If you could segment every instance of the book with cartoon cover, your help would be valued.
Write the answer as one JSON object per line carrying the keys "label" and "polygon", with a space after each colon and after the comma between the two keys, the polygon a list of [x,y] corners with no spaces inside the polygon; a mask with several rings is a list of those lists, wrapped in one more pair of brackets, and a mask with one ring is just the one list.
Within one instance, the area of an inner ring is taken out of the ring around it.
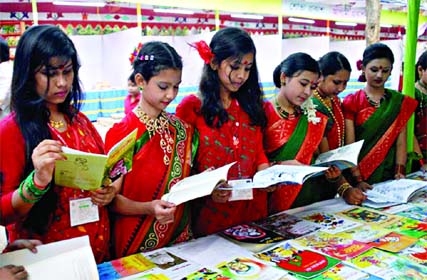
{"label": "book with cartoon cover", "polygon": [[108,185],[121,176],[131,171],[133,162],[134,148],[136,141],[136,137],[137,129],[135,129],[120,141],[113,146],[107,155],[103,154],[88,153],[66,147],[62,147],[62,153],[66,156],[66,160],[57,160],[55,164],[54,179],[56,184],[62,186],[92,191]]}

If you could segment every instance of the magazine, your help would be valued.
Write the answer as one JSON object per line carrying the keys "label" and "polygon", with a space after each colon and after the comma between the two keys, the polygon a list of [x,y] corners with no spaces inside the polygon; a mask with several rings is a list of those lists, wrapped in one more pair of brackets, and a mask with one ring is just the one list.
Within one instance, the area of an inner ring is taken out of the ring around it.
{"label": "magazine", "polygon": [[367,199],[361,205],[366,206],[373,208],[381,208],[409,202],[413,196],[417,195],[417,192],[427,187],[427,182],[425,181],[409,179],[401,179],[397,180],[391,180],[375,184],[372,185],[373,189],[366,191]]}
{"label": "magazine", "polygon": [[118,143],[112,147],[110,151],[107,155],[103,154],[88,153],[62,146],[62,150],[67,160],[59,160],[55,162],[55,169],[54,176],[55,184],[62,186],[92,191],[108,185],[121,176],[131,171],[137,130],[135,129]]}

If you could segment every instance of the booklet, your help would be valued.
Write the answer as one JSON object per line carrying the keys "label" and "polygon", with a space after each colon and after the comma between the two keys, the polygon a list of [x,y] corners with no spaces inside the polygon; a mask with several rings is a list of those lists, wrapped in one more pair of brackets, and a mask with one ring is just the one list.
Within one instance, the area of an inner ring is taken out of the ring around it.
{"label": "booklet", "polygon": [[375,184],[372,185],[373,189],[366,191],[367,199],[361,205],[366,206],[373,208],[381,208],[390,206],[409,202],[414,195],[420,190],[427,187],[427,182],[425,181],[409,179],[401,179],[397,180],[391,180]]}
{"label": "booklet", "polygon": [[361,140],[354,143],[320,154],[315,161],[314,166],[324,166],[328,167],[332,165],[337,166],[341,170],[358,165],[358,160],[359,154],[365,140]]}
{"label": "booklet", "polygon": [[252,179],[245,180],[241,180],[234,182],[232,186],[228,187],[221,187],[221,189],[242,189],[265,188],[277,184],[301,184],[309,178],[319,173],[323,173],[329,167],[320,167],[304,165],[274,165],[263,170],[257,172]]}
{"label": "booklet", "polygon": [[161,199],[165,201],[171,202],[178,205],[187,201],[195,199],[201,197],[205,196],[210,195],[217,185],[223,182],[227,181],[227,177],[230,167],[236,163],[234,162],[216,169],[207,171],[191,176],[185,178],[180,181],[171,188],[169,193],[164,194]]}
{"label": "booklet", "polygon": [[103,154],[88,153],[66,147],[62,147],[63,152],[67,159],[65,160],[59,160],[55,162],[54,180],[57,185],[85,190],[93,191],[110,184],[116,179],[125,174],[131,171],[137,130],[137,128],[113,146],[107,155]]}
{"label": "booklet", "polygon": [[4,254],[0,254],[0,266],[6,264],[23,265],[30,276],[30,280],[95,280],[99,279],[96,262],[92,252],[88,236],[79,237],[50,243],[37,246],[37,253],[33,253],[27,249],[23,249]]}

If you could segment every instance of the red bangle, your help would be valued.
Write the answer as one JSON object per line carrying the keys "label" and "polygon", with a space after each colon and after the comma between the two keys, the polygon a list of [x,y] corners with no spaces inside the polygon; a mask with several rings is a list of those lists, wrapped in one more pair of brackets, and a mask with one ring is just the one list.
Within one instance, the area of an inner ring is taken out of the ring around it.
{"label": "red bangle", "polygon": [[421,167],[425,165],[426,162],[425,161],[422,157],[420,160],[419,158],[419,163]]}
{"label": "red bangle", "polygon": [[47,187],[46,186],[42,186],[37,184],[35,181],[34,175],[32,180],[35,187],[41,190],[43,190]]}
{"label": "red bangle", "polygon": [[405,175],[406,173],[406,167],[404,165],[400,164],[396,164],[395,169],[395,174],[400,174]]}

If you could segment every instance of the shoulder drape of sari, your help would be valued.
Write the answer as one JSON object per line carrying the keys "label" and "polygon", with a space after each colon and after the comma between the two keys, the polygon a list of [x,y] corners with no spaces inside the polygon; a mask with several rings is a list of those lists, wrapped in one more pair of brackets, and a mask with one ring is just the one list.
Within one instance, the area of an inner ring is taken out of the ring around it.
{"label": "shoulder drape of sari", "polygon": [[[130,199],[143,202],[147,202],[158,199],[172,188],[181,179],[189,175],[192,160],[194,139],[192,128],[173,115],[168,115],[170,136],[174,138],[170,164],[166,165],[163,161],[164,152],[160,146],[161,137],[157,134],[149,136],[145,126],[134,114],[130,112],[120,124],[116,125],[107,133],[106,144],[108,150],[115,143],[136,127],[138,128],[137,139],[132,171],[125,175],[121,194]],[[190,207],[187,202],[176,207],[174,223],[163,225],[157,222],[154,216],[143,215],[139,216],[130,216],[117,214],[113,215],[113,241],[116,258],[140,252],[148,251],[190,239],[192,235],[190,227]]]}
{"label": "shoulder drape of sari", "polygon": [[[265,131],[264,136],[264,146],[270,161],[282,161],[295,159],[306,165],[310,165],[314,154],[322,139],[327,122],[327,118],[324,114],[316,113],[316,115],[322,120],[316,124],[309,122],[306,116],[302,115],[297,118],[289,120],[281,118],[274,110],[274,106],[271,104],[265,106],[268,120],[268,126]],[[281,187],[272,192],[269,198],[269,213],[275,213],[289,209],[293,204],[301,190],[302,185],[294,185]]]}
{"label": "shoulder drape of sari", "polygon": [[[54,190],[58,197],[57,205],[50,219],[47,232],[42,235],[36,234],[23,227],[23,220],[19,221],[12,225],[8,228],[10,240],[21,239],[40,239],[44,244],[85,235],[89,235],[90,242],[95,258],[98,263],[109,259],[110,226],[107,207],[98,207],[99,211],[99,221],[70,227],[70,211],[69,206],[71,198],[81,198],[90,197],[90,192],[78,190],[61,186],[53,186]],[[86,152],[97,153],[104,153],[104,145],[99,134],[88,118],[80,112],[75,117],[65,132],[59,133],[61,137],[61,141],[65,141],[67,146]],[[6,175],[15,182],[12,184],[17,187],[23,174],[10,178],[7,173]],[[19,142],[23,141],[22,134],[13,136],[20,138]],[[52,134],[52,139],[59,140],[56,134]],[[17,157],[23,159],[22,154]],[[3,137],[1,141],[6,141]],[[16,159],[8,161],[10,163]]]}
{"label": "shoulder drape of sari", "polygon": [[[417,106],[417,101],[396,91],[386,89],[388,97],[383,100],[380,107],[376,109],[370,105],[364,109],[360,110],[356,116],[355,123],[355,129],[356,141],[363,139],[365,140],[359,156],[359,167],[363,178],[368,182],[372,184],[393,178],[394,173],[396,146],[396,141],[399,134],[404,127]],[[355,94],[365,94],[362,90]]]}
{"label": "shoulder drape of sari", "polygon": [[328,143],[329,149],[332,150],[340,147],[340,138],[345,131],[344,125],[344,121],[341,106],[341,102],[337,96],[333,96],[332,111],[337,121],[340,122],[341,128],[342,131],[338,132],[339,126],[340,125],[335,122],[334,118],[324,104],[316,98],[313,98],[314,105],[317,105],[316,109],[323,114],[328,117],[328,120],[326,128],[326,135]]}
{"label": "shoulder drape of sari", "polygon": [[[208,126],[200,112],[201,101],[195,96],[187,96],[182,100],[177,109],[177,115],[187,121],[196,128],[200,136],[200,145],[196,157],[195,170],[198,174],[211,167],[217,168],[234,161],[238,162],[229,170],[228,179],[251,178],[256,172],[258,165],[268,162],[263,150],[261,128],[250,124],[249,116],[242,110],[237,101],[233,101],[227,111],[229,115],[229,121],[219,128],[213,128]],[[253,200],[242,200],[223,203],[217,203],[213,201],[211,195],[192,201],[193,225],[195,236],[202,236],[215,233],[235,225],[251,222],[267,217],[267,192],[259,190],[253,190]]]}

